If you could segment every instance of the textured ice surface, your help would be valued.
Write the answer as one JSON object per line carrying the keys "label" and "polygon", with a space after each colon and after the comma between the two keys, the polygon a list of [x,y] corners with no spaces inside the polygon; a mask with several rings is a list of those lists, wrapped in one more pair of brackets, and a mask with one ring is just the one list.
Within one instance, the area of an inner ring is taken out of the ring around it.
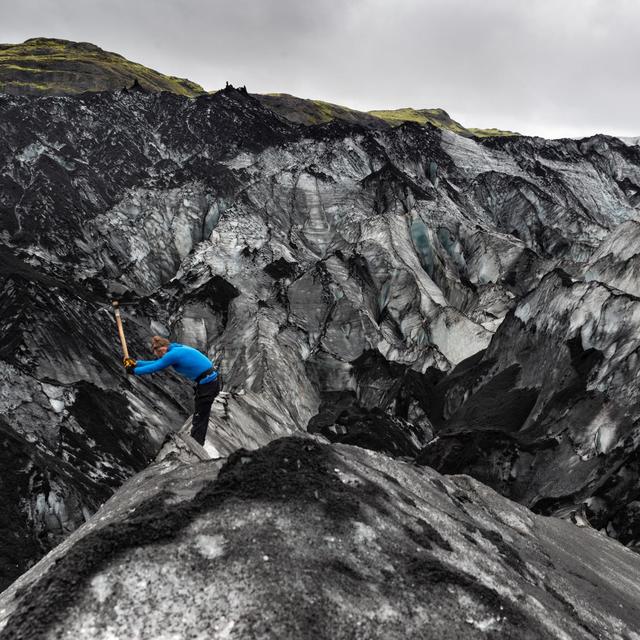
{"label": "textured ice surface", "polygon": [[[627,221],[618,226],[603,241],[593,254],[584,270],[584,276],[586,280],[598,280],[634,295],[640,296],[640,248],[638,243],[640,239],[640,223],[636,221]],[[640,195],[640,185],[637,191]]]}
{"label": "textured ice surface", "polygon": [[[31,522],[28,510],[41,493],[39,483],[53,482],[77,521],[154,455],[169,431],[180,429],[192,408],[191,388],[169,372],[142,380],[125,376],[109,302],[115,295],[136,303],[122,308],[131,355],[148,360],[149,334],[158,333],[196,345],[217,361],[225,379],[225,391],[214,404],[207,450],[224,456],[241,446],[251,449],[304,428],[335,393],[390,414],[391,418],[426,420],[432,381],[488,346],[494,332],[513,331],[508,311],[554,267],[563,266],[578,280],[595,247],[619,222],[637,215],[640,162],[633,147],[603,136],[577,142],[521,138],[477,141],[409,124],[383,132],[336,124],[303,129],[281,120],[247,95],[231,89],[193,100],[134,91],[40,99],[0,96],[0,187],[2,194],[0,398],[10,466],[22,478],[14,493],[7,492],[7,522]],[[566,316],[535,320],[541,336],[552,336],[521,375],[527,385],[537,386],[536,376],[561,384],[547,363],[568,352],[552,335],[581,339],[583,350],[603,348],[606,362],[581,390],[593,394],[627,385],[638,365],[632,341],[616,333],[616,313],[636,321],[626,302],[598,312],[604,294],[577,286],[567,305],[540,297],[537,304]],[[561,461],[594,454],[596,437],[611,456],[628,430],[625,413],[609,412],[614,431],[590,419],[599,412],[588,410],[589,420],[576,420],[562,446]],[[591,265],[588,277],[631,292],[636,272],[625,273],[626,253],[616,245]],[[570,484],[551,476],[548,493],[556,497]],[[498,366],[509,367],[511,346]],[[521,306],[517,313],[528,324],[532,319]]]}
{"label": "textured ice surface", "polygon": [[303,438],[281,440],[264,449],[236,454],[220,474],[217,461],[188,465],[166,461],[150,467],[119,490],[101,512],[0,596],[0,624],[5,638],[46,638],[253,637],[352,637],[355,629],[366,638],[477,638],[493,632],[497,637],[637,640],[640,557],[603,535],[559,520],[534,515],[466,476],[449,477],[355,447],[322,445]]}
{"label": "textured ice surface", "polygon": [[[587,512],[596,528],[609,529],[621,506],[635,501],[634,488],[639,476],[633,461],[640,419],[638,404],[637,352],[640,347],[640,300],[596,281],[573,280],[559,271],[548,275],[504,320],[483,357],[466,372],[443,385],[436,415],[429,415],[443,430],[440,438],[428,446],[422,461],[449,472],[469,472],[498,487],[501,491],[545,513],[571,514],[590,496],[598,496],[598,502],[590,502]],[[635,546],[639,533],[630,522],[624,541]],[[459,453],[466,450],[467,462]]]}

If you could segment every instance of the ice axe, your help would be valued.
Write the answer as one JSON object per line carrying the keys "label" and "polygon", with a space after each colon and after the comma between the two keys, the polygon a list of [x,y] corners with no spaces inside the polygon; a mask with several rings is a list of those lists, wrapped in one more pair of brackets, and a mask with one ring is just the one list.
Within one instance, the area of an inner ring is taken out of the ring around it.
{"label": "ice axe", "polygon": [[125,360],[130,358],[128,351],[127,345],[122,322],[119,306],[119,302],[115,299],[112,303],[114,309],[116,322],[124,356]]}

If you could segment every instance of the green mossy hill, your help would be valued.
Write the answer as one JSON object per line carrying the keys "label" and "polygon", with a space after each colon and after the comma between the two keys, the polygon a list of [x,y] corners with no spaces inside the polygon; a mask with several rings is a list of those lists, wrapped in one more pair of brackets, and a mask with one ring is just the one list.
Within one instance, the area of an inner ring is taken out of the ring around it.
{"label": "green mossy hill", "polygon": [[129,60],[115,53],[105,51],[93,44],[48,38],[32,38],[21,44],[0,44],[0,92],[22,95],[54,95],[73,94],[89,91],[114,90],[132,86],[136,80],[143,89],[150,91],[167,91],[186,96],[194,96],[204,93],[202,87],[188,80],[165,75]]}
{"label": "green mossy hill", "polygon": [[318,100],[305,99],[283,93],[273,93],[271,94],[253,94],[263,105],[290,121],[305,125],[323,124],[335,120],[339,120],[359,124],[371,129],[384,129],[398,126],[406,122],[413,122],[423,125],[430,124],[439,128],[449,130],[466,137],[512,136],[520,135],[518,133],[496,129],[467,128],[454,120],[442,109],[424,109],[418,110],[410,108],[391,110],[377,110],[366,112],[358,111],[342,106]]}
{"label": "green mossy hill", "polygon": [[322,101],[299,98],[285,93],[273,93],[271,94],[258,94],[254,95],[262,104],[286,119],[299,124],[310,125],[321,124],[336,120],[340,120],[359,124],[369,128],[388,128],[387,124],[378,118],[363,112],[355,110],[342,106]]}
{"label": "green mossy hill", "polygon": [[520,134],[514,132],[501,130],[493,128],[489,129],[467,128],[451,118],[448,113],[441,109],[423,109],[403,108],[394,110],[375,110],[367,112],[371,115],[383,120],[392,126],[398,126],[405,122],[415,122],[422,125],[430,124],[439,128],[449,130],[461,135],[469,137],[510,136],[516,136]]}
{"label": "green mossy hill", "polygon": [[469,130],[474,136],[479,137],[493,137],[497,136],[504,137],[509,137],[520,136],[520,133],[506,130],[502,130],[494,128],[483,129],[477,128],[469,128]]}

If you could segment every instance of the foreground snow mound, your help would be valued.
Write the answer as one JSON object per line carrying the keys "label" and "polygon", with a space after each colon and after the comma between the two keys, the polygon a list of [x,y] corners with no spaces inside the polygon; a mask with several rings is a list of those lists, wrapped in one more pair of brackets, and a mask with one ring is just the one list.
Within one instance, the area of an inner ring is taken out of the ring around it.
{"label": "foreground snow mound", "polygon": [[420,468],[351,446],[321,444],[308,438],[284,438],[260,450],[235,452],[221,470],[219,460],[187,466],[168,458],[125,485],[93,520],[18,581],[0,600],[4,638],[281,638],[585,638],[639,638],[640,615],[639,556],[594,531],[579,529],[563,521],[536,516],[466,476],[446,478],[427,468]]}

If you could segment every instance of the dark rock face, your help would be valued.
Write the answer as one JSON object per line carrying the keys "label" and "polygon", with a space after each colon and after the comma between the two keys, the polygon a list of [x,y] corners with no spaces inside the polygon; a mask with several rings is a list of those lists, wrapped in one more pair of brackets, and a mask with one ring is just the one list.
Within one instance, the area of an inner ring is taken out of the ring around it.
{"label": "dark rock face", "polygon": [[[603,521],[616,534],[614,508],[634,511],[632,462],[614,464],[615,455],[635,455],[634,411],[629,409],[635,360],[627,359],[622,378],[612,374],[618,347],[597,332],[576,339],[583,296],[610,301],[612,310],[602,320],[621,345],[632,333],[615,318],[635,308],[631,296],[618,296],[608,286],[583,282],[606,272],[596,248],[610,230],[637,213],[640,149],[603,136],[580,141],[548,141],[526,138],[478,141],[411,124],[375,131],[344,122],[305,127],[283,120],[246,93],[232,88],[194,99],[137,90],[43,98],[0,95],[0,407],[8,449],[46,481],[19,477],[2,506],[7,540],[16,528],[30,537],[18,566],[10,549],[2,559],[5,585],[62,534],[80,523],[126,478],[146,467],[170,432],[180,427],[191,411],[191,390],[170,373],[144,379],[124,376],[109,301],[121,297],[130,349],[135,357],[148,357],[148,335],[160,333],[201,348],[221,364],[227,387],[214,404],[206,450],[219,457],[306,429],[315,416],[329,437],[346,436],[394,455],[411,456],[437,429],[436,447],[456,438],[469,462],[457,470],[477,473],[516,498],[555,514],[583,499],[604,501]],[[474,465],[476,445],[490,457],[509,455],[526,467],[525,447],[542,470],[530,492],[508,478],[502,485],[492,464]],[[483,440],[471,445],[460,435],[465,430],[497,433],[495,448]],[[611,430],[589,423],[606,397]],[[558,464],[580,459],[570,481],[558,473]],[[575,305],[559,308],[560,321],[547,316],[548,301]],[[349,411],[341,418],[332,401],[350,397]],[[570,427],[563,422],[568,400],[577,407]],[[561,266],[570,276],[544,275]],[[547,444],[567,432],[557,450]]]}
{"label": "dark rock face", "polygon": [[254,94],[254,97],[266,107],[290,121],[305,125],[311,125],[325,123],[335,119],[359,125],[373,129],[386,129],[390,126],[382,119],[366,113],[329,103],[299,98],[295,96],[279,93],[281,94]]}
{"label": "dark rock face", "polygon": [[172,635],[183,637],[270,638],[532,638],[633,638],[640,623],[639,556],[601,534],[558,520],[537,516],[467,477],[448,477],[355,447],[322,445],[310,439],[286,438],[257,451],[239,450],[223,467],[216,461],[187,465],[167,460],[151,467],[124,486],[84,528],[73,535],[0,597],[0,621],[3,638],[147,638]]}
{"label": "dark rock face", "polygon": [[433,436],[433,430],[429,428],[428,424],[414,425],[396,416],[391,416],[378,407],[368,410],[353,404],[354,398],[349,398],[343,405],[338,398],[328,398],[331,405],[325,413],[321,413],[309,421],[308,428],[309,433],[320,433],[332,442],[355,445],[371,450],[385,452],[392,455],[412,458],[416,456]]}

